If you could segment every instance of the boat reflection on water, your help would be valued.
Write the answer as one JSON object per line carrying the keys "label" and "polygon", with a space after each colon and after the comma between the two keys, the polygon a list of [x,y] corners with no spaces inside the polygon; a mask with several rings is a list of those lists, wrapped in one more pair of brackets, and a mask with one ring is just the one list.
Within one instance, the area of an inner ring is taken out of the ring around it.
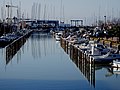
{"label": "boat reflection on water", "polygon": [[104,75],[106,78],[109,77],[116,75],[116,79],[119,74],[120,76],[120,68],[113,67],[109,64],[95,64],[94,62],[92,63],[87,62],[87,60],[80,60],[78,57],[77,59],[75,58],[70,59],[75,63],[76,67],[79,68],[80,71],[85,77],[92,87],[93,86],[95,89],[96,83],[98,80],[97,76],[96,76],[98,71],[104,69],[107,71],[104,73]]}
{"label": "boat reflection on water", "polygon": [[14,56],[20,49],[24,44],[26,41],[28,37],[24,36],[26,37],[22,37],[16,40],[7,46],[6,45],[5,51],[6,49],[6,57],[5,55],[6,59],[6,65],[11,61]]}
{"label": "boat reflection on water", "polygon": [[118,76],[116,75],[120,75],[120,68],[118,67],[119,68],[115,67],[110,67],[112,66],[108,67],[107,66],[108,73],[104,76],[109,77],[114,75]]}

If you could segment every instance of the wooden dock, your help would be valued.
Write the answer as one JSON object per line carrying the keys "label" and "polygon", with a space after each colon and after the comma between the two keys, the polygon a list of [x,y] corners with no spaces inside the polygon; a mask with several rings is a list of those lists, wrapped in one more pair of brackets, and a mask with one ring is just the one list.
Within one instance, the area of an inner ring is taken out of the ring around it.
{"label": "wooden dock", "polygon": [[72,43],[68,43],[70,42],[66,40],[67,39],[61,38],[60,42],[61,46],[68,55],[69,53],[69,55],[71,59],[75,59],[81,61],[89,63],[94,63],[94,61],[92,57],[87,54],[79,48],[73,44]]}
{"label": "wooden dock", "polygon": [[22,36],[15,40],[11,43],[5,47],[5,51],[6,49],[5,53],[6,51],[5,59],[6,57],[6,66],[14,56],[24,44],[30,35],[32,31],[30,31],[28,32]]}
{"label": "wooden dock", "polygon": [[95,86],[95,64],[93,58],[92,58],[85,53],[77,47],[74,45],[70,43],[66,40],[63,38],[61,38],[60,42],[61,46],[64,50],[70,57],[71,59],[75,64],[78,69],[79,67],[79,69],[89,82],[94,88]]}

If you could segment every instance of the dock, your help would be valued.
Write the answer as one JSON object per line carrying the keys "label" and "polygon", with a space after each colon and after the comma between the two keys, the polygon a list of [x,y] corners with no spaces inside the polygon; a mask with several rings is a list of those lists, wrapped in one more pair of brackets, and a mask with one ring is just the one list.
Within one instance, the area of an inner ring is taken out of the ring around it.
{"label": "dock", "polygon": [[11,43],[6,46],[5,48],[6,52],[5,50],[6,54],[6,57],[5,55],[6,59],[6,63],[7,65],[10,61],[19,50],[24,44],[29,37],[32,32],[32,30],[29,31],[22,36],[15,40]]}
{"label": "dock", "polygon": [[62,48],[63,48],[65,52],[69,55],[72,60],[75,60],[73,59],[77,60],[78,63],[78,61],[82,63],[84,62],[86,63],[100,63],[98,64],[102,63],[100,64],[112,63],[113,60],[104,60],[101,62],[102,61],[99,62],[99,60],[95,60],[93,56],[91,55],[90,55],[83,50],[81,50],[81,49],[78,45],[70,43],[69,41],[61,37],[60,43]]}
{"label": "dock", "polygon": [[73,44],[68,42],[68,41],[63,38],[61,38],[60,42],[61,46],[64,50],[70,57],[72,59],[79,60],[77,61],[89,63],[94,63],[94,61],[92,57],[85,53],[79,48]]}
{"label": "dock", "polygon": [[64,50],[70,57],[72,61],[72,63],[73,61],[78,69],[79,67],[79,69],[89,82],[91,85],[95,87],[95,63],[93,58],[85,53],[79,48],[74,45],[75,44],[70,43],[66,40],[63,38],[61,38],[60,43],[61,46]]}

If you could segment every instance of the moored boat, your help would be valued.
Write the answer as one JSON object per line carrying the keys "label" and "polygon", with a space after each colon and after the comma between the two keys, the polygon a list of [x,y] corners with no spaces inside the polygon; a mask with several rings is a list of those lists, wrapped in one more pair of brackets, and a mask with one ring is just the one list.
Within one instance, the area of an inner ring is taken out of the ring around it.
{"label": "moored boat", "polygon": [[60,41],[61,35],[62,37],[62,33],[60,32],[58,32],[58,34],[57,32],[55,36],[56,40],[56,41]]}
{"label": "moored boat", "polygon": [[0,39],[0,47],[2,48],[9,44],[9,43],[12,41],[4,36],[1,36]]}
{"label": "moored boat", "polygon": [[[93,56],[93,58],[95,61],[96,62],[106,63],[104,62],[109,63],[113,62],[113,60],[115,60],[120,59],[120,54],[111,54],[111,52],[106,53],[108,54],[97,56]],[[114,64],[115,66],[115,63]],[[116,64],[117,64],[117,63],[116,62]]]}

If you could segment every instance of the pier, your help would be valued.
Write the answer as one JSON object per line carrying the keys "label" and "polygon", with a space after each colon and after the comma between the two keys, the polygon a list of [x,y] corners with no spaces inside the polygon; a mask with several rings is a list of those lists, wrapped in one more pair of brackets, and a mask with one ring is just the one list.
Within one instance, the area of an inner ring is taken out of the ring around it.
{"label": "pier", "polygon": [[33,30],[29,31],[22,36],[12,42],[12,43],[9,44],[5,47],[6,51],[5,49],[6,55],[6,66],[14,56],[24,44],[29,37],[32,32],[32,31]]}
{"label": "pier", "polygon": [[94,61],[92,57],[88,55],[84,52],[78,47],[71,43],[70,43],[66,40],[62,38],[61,37],[60,44],[61,42],[61,46],[64,50],[70,57],[73,61],[74,59],[78,61],[77,62],[79,61],[80,62],[90,63],[94,63]]}
{"label": "pier", "polygon": [[61,46],[64,50],[70,57],[73,62],[74,64],[75,62],[76,67],[79,68],[79,69],[82,73],[87,79],[92,86],[95,87],[95,63],[92,57],[90,56],[89,56],[80,49],[74,45],[69,43],[68,41],[62,38],[61,38],[60,42]]}

